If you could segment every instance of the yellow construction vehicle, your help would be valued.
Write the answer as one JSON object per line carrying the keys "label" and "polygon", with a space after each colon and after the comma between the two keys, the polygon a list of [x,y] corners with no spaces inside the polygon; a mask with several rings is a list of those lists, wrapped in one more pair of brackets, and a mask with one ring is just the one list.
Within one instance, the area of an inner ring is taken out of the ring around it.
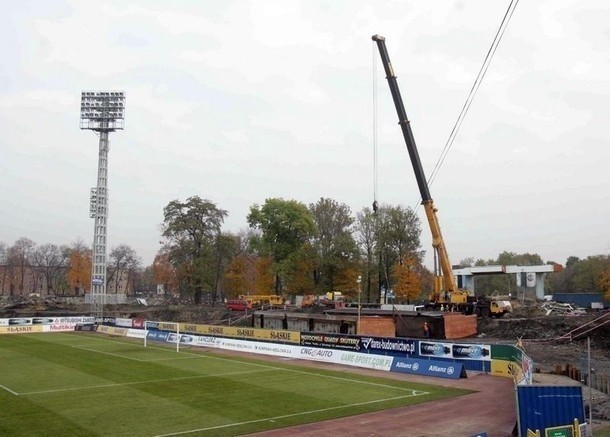
{"label": "yellow construction vehicle", "polygon": [[271,306],[281,306],[285,304],[286,300],[284,296],[272,295],[240,295],[239,299],[243,300],[249,303],[252,307]]}
{"label": "yellow construction vehicle", "polygon": [[433,202],[414,138],[401,96],[395,75],[389,57],[385,43],[385,38],[375,34],[372,38],[377,44],[399,120],[399,124],[401,128],[408,151],[420,193],[422,202],[432,237],[432,243],[434,254],[434,278],[433,289],[429,296],[429,303],[425,306],[429,309],[443,309],[471,314],[476,313],[488,315],[492,314],[491,307],[485,302],[486,308],[478,308],[478,304],[468,291],[458,289],[452,272],[452,268],[437,216],[437,209]]}

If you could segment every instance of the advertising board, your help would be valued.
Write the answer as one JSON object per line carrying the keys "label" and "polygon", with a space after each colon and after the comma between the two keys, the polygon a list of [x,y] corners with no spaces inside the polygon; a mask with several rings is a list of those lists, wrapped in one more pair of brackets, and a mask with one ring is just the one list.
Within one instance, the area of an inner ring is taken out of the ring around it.
{"label": "advertising board", "polygon": [[300,341],[300,333],[296,331],[262,329],[258,328],[242,327],[235,327],[212,325],[203,325],[188,323],[180,323],[180,332],[207,335],[216,335],[226,337],[247,338],[252,339],[283,342],[286,343],[294,343],[298,344]]}
{"label": "advertising board", "polygon": [[447,378],[454,379],[458,379],[466,376],[462,363],[456,362],[451,362],[436,360],[432,360],[408,358],[401,358],[395,357],[392,364],[391,371],[396,372],[421,375]]}
{"label": "advertising board", "polygon": [[132,319],[128,318],[116,318],[115,321],[116,326],[123,327],[131,328],[133,326]]}
{"label": "advertising board", "polygon": [[336,334],[322,333],[300,332],[300,344],[303,346],[335,349],[356,351],[360,351],[361,349],[360,337],[356,336],[342,335]]}
{"label": "advertising board", "polygon": [[412,355],[417,353],[417,341],[409,339],[401,338],[366,337],[362,336],[360,339],[360,352],[369,352],[381,354],[386,354],[396,356]]}
{"label": "advertising board", "polygon": [[513,378],[517,384],[525,384],[527,385],[532,383],[534,363],[521,349],[511,345],[493,345],[491,348],[491,375]]}
{"label": "advertising board", "polygon": [[432,357],[450,359],[470,360],[487,361],[491,360],[491,345],[447,343],[441,342],[419,341],[419,355],[422,357]]}
{"label": "advertising board", "polygon": [[18,326],[0,326],[0,334],[17,334],[32,333],[36,333],[43,332],[43,327],[39,325],[34,325],[26,326],[20,325]]}

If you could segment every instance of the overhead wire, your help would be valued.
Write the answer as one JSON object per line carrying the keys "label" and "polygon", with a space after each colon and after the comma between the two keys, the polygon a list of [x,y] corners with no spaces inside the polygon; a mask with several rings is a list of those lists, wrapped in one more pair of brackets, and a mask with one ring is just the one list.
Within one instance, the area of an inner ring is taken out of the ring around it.
{"label": "overhead wire", "polygon": [[372,59],[373,81],[372,85],[373,103],[373,125],[372,127],[373,133],[373,194],[374,200],[373,205],[373,209],[376,210],[378,191],[378,159],[377,134],[378,136],[377,127],[377,74],[375,44],[373,42],[372,47]]}
{"label": "overhead wire", "polygon": [[428,180],[428,184],[431,185],[435,179],[458,134],[460,128],[468,112],[476,94],[484,78],[495,53],[518,4],[519,0],[511,0],[489,49],[485,57],[484,61],[472,86],[470,92],[454,125],[441,154]]}

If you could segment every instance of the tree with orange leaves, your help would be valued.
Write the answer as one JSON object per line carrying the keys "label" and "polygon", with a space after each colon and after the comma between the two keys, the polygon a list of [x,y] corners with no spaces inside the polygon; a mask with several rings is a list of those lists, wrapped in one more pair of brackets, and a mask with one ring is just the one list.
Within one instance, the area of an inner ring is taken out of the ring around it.
{"label": "tree with orange leaves", "polygon": [[603,293],[606,300],[610,300],[610,270],[606,270],[601,273],[599,281],[599,285],[602,290]]}
{"label": "tree with orange leaves", "polygon": [[272,261],[271,257],[260,257],[255,262],[255,266],[256,276],[254,284],[254,295],[265,295],[272,294],[274,290],[275,278],[272,269]]}
{"label": "tree with orange leaves", "polygon": [[397,298],[405,300],[410,304],[410,301],[418,298],[420,294],[420,280],[415,270],[415,264],[412,258],[408,258],[401,264],[397,264],[394,266],[394,270],[396,281],[394,288],[395,293]]}
{"label": "tree with orange leaves", "polygon": [[68,274],[68,280],[70,285],[74,290],[76,295],[79,295],[81,289],[85,293],[88,287],[91,283],[92,259],[92,254],[91,249],[87,248],[82,241],[77,241],[72,247],[70,253],[70,268]]}
{"label": "tree with orange leaves", "polygon": [[225,278],[227,285],[227,297],[234,298],[247,293],[254,288],[254,279],[251,270],[252,260],[249,259],[247,254],[241,253],[233,259],[229,265],[225,274]]}
{"label": "tree with orange leaves", "polygon": [[155,257],[153,263],[153,278],[156,284],[162,284],[164,288],[164,292],[166,295],[171,294],[176,284],[176,274],[174,269],[169,260],[169,254],[166,252],[160,252]]}

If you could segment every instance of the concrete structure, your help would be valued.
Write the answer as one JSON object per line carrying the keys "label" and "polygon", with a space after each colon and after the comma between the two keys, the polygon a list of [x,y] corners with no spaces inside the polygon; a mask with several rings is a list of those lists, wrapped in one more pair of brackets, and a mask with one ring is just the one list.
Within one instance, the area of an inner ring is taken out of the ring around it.
{"label": "concrete structure", "polygon": [[519,287],[534,289],[536,298],[542,300],[544,297],[544,278],[547,273],[561,272],[564,268],[558,264],[548,264],[550,265],[528,266],[519,266],[515,265],[509,266],[500,265],[492,266],[467,267],[453,270],[453,274],[457,277],[457,281],[459,288],[464,288],[474,292],[474,277],[478,275],[516,274],[518,288]]}
{"label": "concrete structure", "polygon": [[363,335],[386,337],[405,337],[422,338],[424,334],[423,327],[425,321],[429,324],[431,333],[430,338],[439,339],[455,339],[471,337],[477,333],[477,319],[476,315],[467,316],[459,313],[444,312],[432,312],[393,311],[373,309],[345,308],[328,310],[323,313],[301,313],[278,310],[258,310],[253,312],[252,326],[256,328],[317,333]]}

